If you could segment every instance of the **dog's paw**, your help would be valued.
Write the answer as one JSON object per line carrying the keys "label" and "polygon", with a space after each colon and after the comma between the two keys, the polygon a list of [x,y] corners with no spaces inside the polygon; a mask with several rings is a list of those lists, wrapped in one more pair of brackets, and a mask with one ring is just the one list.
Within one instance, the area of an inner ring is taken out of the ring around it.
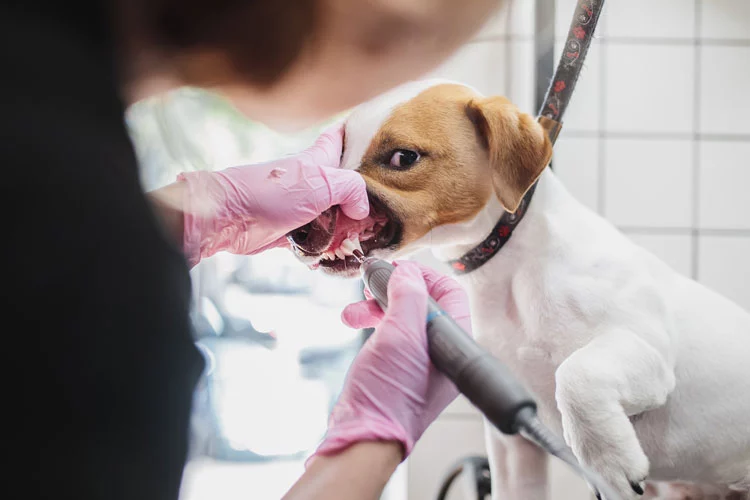
{"label": "dog's paw", "polygon": [[[642,498],[646,488],[645,481],[649,471],[649,461],[642,449],[632,427],[604,426],[595,432],[590,428],[563,418],[564,437],[574,453],[583,466],[596,473],[619,494],[622,500],[634,500]],[[602,495],[602,500],[611,500]]]}
{"label": "dog's paw", "polygon": [[[583,465],[600,476],[604,482],[613,488],[615,493],[619,494],[622,500],[631,500],[640,499],[644,494],[646,486],[645,480],[648,470],[648,461],[645,456],[636,458],[632,457],[627,460],[618,459],[608,456],[591,460],[579,459]],[[597,495],[601,500],[612,500],[603,495]]]}

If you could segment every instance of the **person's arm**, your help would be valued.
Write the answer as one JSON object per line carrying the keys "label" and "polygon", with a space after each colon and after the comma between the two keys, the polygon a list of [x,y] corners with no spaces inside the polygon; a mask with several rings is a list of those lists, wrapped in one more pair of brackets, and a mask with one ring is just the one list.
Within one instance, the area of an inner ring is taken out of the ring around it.
{"label": "person's arm", "polygon": [[147,197],[151,203],[152,207],[164,230],[169,238],[178,248],[182,248],[184,237],[184,214],[183,207],[186,184],[183,182],[177,182],[147,193]]}
{"label": "person's arm", "polygon": [[388,481],[403,458],[403,448],[400,442],[392,441],[370,441],[355,444],[337,454],[330,456],[316,456],[303,475],[285,496],[282,500],[347,500],[355,498],[359,500],[377,500],[381,495]]}

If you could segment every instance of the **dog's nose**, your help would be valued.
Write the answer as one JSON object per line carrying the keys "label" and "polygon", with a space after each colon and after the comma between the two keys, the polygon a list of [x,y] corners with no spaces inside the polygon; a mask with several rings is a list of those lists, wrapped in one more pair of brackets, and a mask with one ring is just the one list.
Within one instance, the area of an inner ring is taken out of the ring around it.
{"label": "dog's nose", "polygon": [[322,227],[317,219],[307,224],[288,233],[287,238],[294,247],[308,255],[318,255],[324,251],[330,244],[333,237],[332,231]]}

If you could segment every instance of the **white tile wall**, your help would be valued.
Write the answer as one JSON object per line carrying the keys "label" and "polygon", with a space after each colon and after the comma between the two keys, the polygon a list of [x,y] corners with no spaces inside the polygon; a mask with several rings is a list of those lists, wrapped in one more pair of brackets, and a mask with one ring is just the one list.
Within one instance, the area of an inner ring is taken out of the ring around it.
{"label": "white tile wall", "polygon": [[509,66],[510,70],[510,88],[506,95],[510,99],[518,106],[520,110],[535,116],[538,111],[535,104],[535,75],[534,42],[530,40],[526,41],[517,41],[512,44],[511,59]]}
{"label": "white tile wall", "polygon": [[693,131],[694,46],[622,44],[607,44],[605,52],[606,61],[605,82],[605,129],[609,131],[626,132],[681,132],[688,133]]}
{"label": "white tile wall", "polygon": [[706,46],[700,48],[700,129],[701,133],[722,134],[750,134],[750,96],[748,96],[750,88],[750,44],[744,47]]}
{"label": "white tile wall", "polygon": [[[692,146],[689,140],[675,140],[669,141],[649,139],[605,139],[604,144],[605,151],[604,160],[606,168],[605,179],[605,214],[611,221],[620,226],[651,227],[674,227],[687,228],[691,226],[692,218]],[[664,204],[665,197],[670,201]]]}
{"label": "white tile wall", "polygon": [[736,229],[750,231],[750,142],[702,141],[700,145],[700,167],[699,180],[700,186],[699,211],[699,226],[708,229]]}
{"label": "white tile wall", "polygon": [[681,234],[653,234],[635,233],[626,231],[626,233],[635,243],[644,248],[669,265],[676,271],[686,276],[690,276],[692,271],[692,247],[691,243],[692,237],[688,230]]}
{"label": "white tile wall", "polygon": [[700,257],[698,265],[698,272],[699,280],[716,291],[733,300],[746,309],[750,310],[750,257],[750,236],[702,236],[699,248]]}
{"label": "white tile wall", "polygon": [[633,38],[637,37],[660,38],[692,38],[694,32],[695,16],[695,2],[690,0],[629,0],[621,1],[607,2],[607,11],[602,22],[606,23],[606,37],[620,37]]}
{"label": "white tile wall", "polygon": [[[553,163],[565,185],[586,205],[600,207],[603,213],[635,240],[681,272],[740,297],[749,309],[750,303],[740,292],[742,263],[736,262],[734,248],[750,234],[750,167],[750,99],[746,98],[750,76],[750,3],[746,0],[631,0],[627,2],[608,2],[599,25],[599,56],[594,62],[604,76],[594,85],[583,79],[598,77],[585,72],[573,98]],[[575,0],[557,0],[558,29],[573,7]],[[601,101],[601,108],[589,98],[594,92]],[[583,160],[581,150],[591,151],[591,156]],[[712,260],[723,251],[724,259]]]}
{"label": "white tile wall", "polygon": [[750,3],[746,0],[703,0],[701,4],[701,26],[700,35],[707,39],[717,39],[750,40]]}
{"label": "white tile wall", "polygon": [[563,133],[555,146],[553,161],[555,172],[573,195],[581,202],[593,210],[598,211],[599,191],[599,155],[600,141],[596,138],[587,138],[568,137]]}

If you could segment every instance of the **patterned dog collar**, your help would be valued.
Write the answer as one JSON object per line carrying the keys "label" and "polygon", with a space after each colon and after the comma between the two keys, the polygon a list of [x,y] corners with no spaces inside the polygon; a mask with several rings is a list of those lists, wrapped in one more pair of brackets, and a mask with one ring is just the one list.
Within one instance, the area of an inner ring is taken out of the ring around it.
{"label": "patterned dog collar", "polygon": [[466,274],[479,268],[487,262],[507,243],[515,229],[526,213],[537,184],[536,181],[527,192],[523,198],[518,208],[514,213],[504,212],[500,219],[491,232],[481,243],[457,259],[446,262],[448,263],[456,274]]}

